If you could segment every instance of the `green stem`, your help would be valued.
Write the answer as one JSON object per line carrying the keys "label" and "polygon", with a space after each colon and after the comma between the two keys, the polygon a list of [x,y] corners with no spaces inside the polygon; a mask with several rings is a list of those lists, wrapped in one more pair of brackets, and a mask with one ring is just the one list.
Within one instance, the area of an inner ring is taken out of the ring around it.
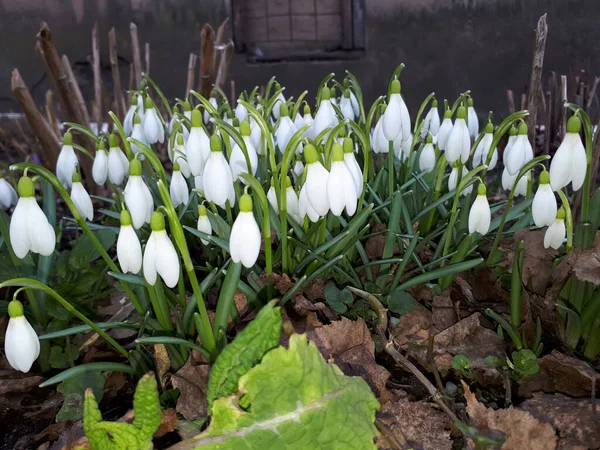
{"label": "green stem", "polygon": [[394,191],[395,173],[394,166],[394,154],[393,141],[389,141],[388,148],[388,155],[387,159],[388,167],[388,196],[390,199],[393,197]]}
{"label": "green stem", "polygon": [[572,214],[568,199],[562,190],[558,190],[557,192],[562,201],[562,205],[565,211],[566,238],[567,239],[566,250],[567,253],[571,251],[573,247],[573,221]]}
{"label": "green stem", "polygon": [[513,327],[518,328],[521,324],[521,304],[522,282],[522,275],[524,256],[524,241],[520,241],[513,259],[511,279],[511,323]]}
{"label": "green stem", "polygon": [[[148,284],[147,287],[150,297],[150,301],[154,310],[155,314],[160,325],[163,330],[168,331],[172,330],[172,325],[169,318],[168,308],[165,309],[164,293],[160,292],[157,287],[158,283],[161,281],[157,279],[157,283],[153,286]],[[159,294],[162,294],[162,299],[159,298]]]}

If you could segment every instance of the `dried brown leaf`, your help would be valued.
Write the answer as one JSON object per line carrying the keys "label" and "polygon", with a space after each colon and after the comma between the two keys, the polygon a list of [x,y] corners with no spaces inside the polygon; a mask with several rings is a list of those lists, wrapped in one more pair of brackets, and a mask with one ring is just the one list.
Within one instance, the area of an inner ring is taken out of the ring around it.
{"label": "dried brown leaf", "polygon": [[155,432],[154,437],[160,437],[166,434],[174,431],[179,422],[177,415],[174,409],[170,408],[165,410],[164,410],[161,418],[161,422],[157,431]]}
{"label": "dried brown leaf", "polygon": [[207,416],[208,406],[206,395],[207,386],[210,369],[209,365],[202,365],[194,366],[190,357],[183,367],[171,376],[171,381],[174,388],[179,389],[181,393],[178,399],[176,407],[176,411],[182,415],[186,420],[193,420],[205,417]]}
{"label": "dried brown leaf", "polygon": [[429,335],[428,331],[431,325],[433,319],[430,311],[416,302],[413,310],[405,314],[401,315],[399,323],[396,326],[393,331],[393,338],[395,343],[402,348],[406,348],[407,343],[412,342],[423,343],[427,341]]}
{"label": "dried brown leaf", "polygon": [[446,290],[440,295],[433,296],[432,311],[433,326],[438,330],[443,331],[456,323],[458,319],[450,294],[450,290]]}
{"label": "dried brown leaf", "polygon": [[548,424],[542,423],[534,417],[529,412],[514,408],[495,410],[487,408],[478,401],[465,382],[461,380],[464,389],[467,406],[466,410],[471,419],[476,422],[477,427],[500,431],[504,433],[505,439],[502,449],[519,450],[552,450],[557,448],[557,438],[554,429]]}
{"label": "dried brown leaf", "polygon": [[[526,229],[515,232],[514,239],[516,243],[524,240],[524,259],[522,273],[522,280],[525,285],[530,287],[532,291],[537,294],[543,294],[552,278],[552,267],[553,261],[558,252],[552,248],[546,249],[543,245],[545,230],[530,230]],[[507,252],[508,266],[511,271],[514,255],[514,251]]]}

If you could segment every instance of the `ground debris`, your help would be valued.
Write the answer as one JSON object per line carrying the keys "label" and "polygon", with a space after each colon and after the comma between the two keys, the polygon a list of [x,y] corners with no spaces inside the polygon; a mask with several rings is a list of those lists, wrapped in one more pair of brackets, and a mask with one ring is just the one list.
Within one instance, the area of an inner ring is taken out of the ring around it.
{"label": "ground debris", "polygon": [[205,364],[201,365],[192,365],[191,357],[176,373],[171,375],[171,382],[173,387],[180,390],[180,395],[177,401],[176,410],[179,413],[187,420],[193,420],[206,417],[208,412],[208,405],[206,395],[210,366]]}

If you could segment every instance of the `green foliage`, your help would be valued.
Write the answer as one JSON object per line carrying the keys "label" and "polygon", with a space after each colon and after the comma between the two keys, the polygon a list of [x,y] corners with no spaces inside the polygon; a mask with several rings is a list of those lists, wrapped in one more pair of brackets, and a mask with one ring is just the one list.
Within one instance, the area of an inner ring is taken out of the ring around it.
{"label": "green foliage", "polygon": [[339,290],[333,282],[328,282],[324,287],[324,296],[327,303],[333,310],[339,314],[343,314],[347,312],[349,306],[353,306],[354,298],[351,292],[347,289]]}
{"label": "green foliage", "polygon": [[134,418],[133,425],[121,422],[103,422],[93,390],[88,389],[85,394],[84,417],[84,430],[93,450],[149,450],[153,449],[152,437],[161,423],[162,412],[160,406],[156,380],[153,373],[148,373],[138,383],[134,398]]}
{"label": "green foliage", "polygon": [[452,367],[463,375],[468,377],[470,374],[470,362],[469,358],[465,355],[461,354],[453,355],[451,362]]}
{"label": "green foliage", "polygon": [[512,352],[512,361],[507,358],[507,364],[514,372],[515,379],[519,379],[536,374],[539,370],[539,366],[537,362],[537,357],[535,353],[528,349],[521,349],[521,350]]}
{"label": "green foliage", "polygon": [[64,400],[61,408],[56,417],[57,422],[68,420],[78,420],[82,419],[84,412],[84,395],[86,390],[90,390],[97,399],[101,400],[103,396],[103,390],[105,382],[105,378],[98,371],[85,373],[77,377],[74,377],[64,381],[57,386],[57,391],[64,395]]}
{"label": "green foliage", "polygon": [[64,348],[57,346],[52,346],[50,352],[50,364],[52,368],[64,369],[72,366],[74,362],[79,356],[79,347],[73,344],[67,344]]}
{"label": "green foliage", "polygon": [[216,360],[211,370],[207,391],[209,406],[216,399],[237,392],[239,379],[252,367],[257,364],[268,351],[276,347],[279,343],[281,324],[281,315],[280,308],[275,306],[275,302],[274,300],[261,309],[256,318],[241,331],[235,340],[224,348]]}
{"label": "green foliage", "polygon": [[409,293],[403,290],[395,289],[387,298],[387,304],[389,309],[393,312],[397,314],[406,314],[414,309],[415,300],[413,296]]}

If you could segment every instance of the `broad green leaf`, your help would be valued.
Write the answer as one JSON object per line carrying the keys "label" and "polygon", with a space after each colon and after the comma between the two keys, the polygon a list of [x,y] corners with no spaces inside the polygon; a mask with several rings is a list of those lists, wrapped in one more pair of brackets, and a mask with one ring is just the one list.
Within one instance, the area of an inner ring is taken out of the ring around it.
{"label": "broad green leaf", "polygon": [[342,292],[336,287],[334,283],[330,282],[324,286],[324,293],[325,299],[327,303],[333,310],[339,314],[343,314],[348,310],[342,298]]}
{"label": "broad green leaf", "polygon": [[279,343],[280,331],[282,322],[280,308],[274,306],[276,302],[272,301],[261,309],[256,318],[240,332],[234,341],[225,347],[219,355],[211,369],[207,392],[207,398],[210,406],[215,399],[237,392],[239,378],[260,361],[266,352],[276,347]]}
{"label": "broad green leaf", "polygon": [[64,395],[64,401],[62,406],[56,417],[57,422],[68,420],[79,420],[83,418],[84,399],[84,395],[87,388],[91,388],[99,402],[102,398],[105,379],[98,371],[84,373],[79,377],[74,377],[64,381],[57,386],[57,391]]}
{"label": "broad green leaf", "polygon": [[397,314],[406,314],[414,309],[415,300],[413,296],[409,293],[403,290],[395,289],[397,290],[392,291],[388,299],[388,308],[393,312]]}
{"label": "broad green leaf", "polygon": [[79,347],[73,344],[67,344],[64,349],[59,346],[52,346],[50,352],[50,366],[53,368],[64,369],[72,366],[73,362],[79,357]]}
{"label": "broad green leaf", "polygon": [[[333,450],[365,450],[377,448],[373,440],[377,433],[374,423],[379,404],[366,382],[360,377],[347,377],[337,367],[326,362],[313,342],[308,342],[305,335],[292,335],[288,348],[280,347],[267,353],[260,364],[249,370],[240,380],[238,394],[216,400],[213,405],[213,416],[211,424],[205,432],[189,441],[179,444],[182,449],[210,450],[215,449],[297,450],[327,448]],[[240,404],[248,407],[240,408]]]}

